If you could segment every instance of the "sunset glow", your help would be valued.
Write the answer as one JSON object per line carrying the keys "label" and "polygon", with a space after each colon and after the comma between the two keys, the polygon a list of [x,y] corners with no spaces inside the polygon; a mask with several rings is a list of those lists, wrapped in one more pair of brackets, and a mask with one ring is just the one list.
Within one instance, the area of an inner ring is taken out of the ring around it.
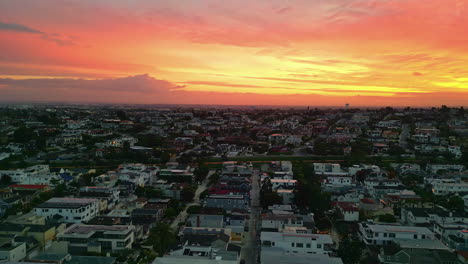
{"label": "sunset glow", "polygon": [[308,105],[331,106],[349,104],[357,106],[378,106],[382,105],[411,106],[468,105],[468,3],[464,0],[360,0],[268,1],[163,1],[83,0],[77,1],[25,0],[0,2],[0,101],[51,101],[129,103],[157,103],[289,105]]}

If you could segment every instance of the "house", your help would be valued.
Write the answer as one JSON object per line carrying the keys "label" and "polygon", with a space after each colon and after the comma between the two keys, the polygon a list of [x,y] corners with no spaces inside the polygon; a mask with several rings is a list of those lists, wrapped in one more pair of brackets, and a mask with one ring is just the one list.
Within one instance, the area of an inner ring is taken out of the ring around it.
{"label": "house", "polygon": [[295,253],[323,254],[327,255],[332,252],[333,246],[333,241],[329,235],[319,234],[298,234],[292,233],[270,232],[261,232],[260,236],[262,248],[275,247],[284,249],[285,251],[289,251]]}
{"label": "house", "polygon": [[135,145],[138,141],[139,140],[133,137],[128,136],[126,137],[118,138],[106,141],[105,146],[106,147],[122,148],[127,144],[131,147]]}
{"label": "house", "polygon": [[58,241],[68,241],[68,249],[71,254],[97,253],[114,252],[131,248],[134,241],[134,226],[120,225],[111,226],[105,225],[93,225],[73,224],[62,233],[57,236]]}
{"label": "house", "polygon": [[27,253],[26,247],[26,243],[22,242],[15,242],[14,237],[15,236],[8,235],[6,236],[0,236],[0,261],[3,262],[17,262],[22,260],[26,257]]}
{"label": "house", "polygon": [[136,209],[132,210],[131,214],[132,224],[136,225],[140,225],[144,227],[145,230],[148,230],[156,225],[160,221],[163,216],[163,210],[157,209],[150,209],[143,208],[139,209]]}
{"label": "house", "polygon": [[58,222],[73,223],[79,223],[88,221],[98,215],[99,211],[99,199],[71,198],[52,198],[47,201],[39,205],[33,209],[35,214],[46,217],[46,219]]}
{"label": "house", "polygon": [[221,171],[221,175],[233,177],[250,177],[253,173],[253,166],[251,163],[245,164],[237,164],[233,162],[223,162],[223,167]]}
{"label": "house", "polygon": [[222,215],[214,215],[196,214],[192,214],[187,218],[186,225],[188,227],[197,227],[218,228],[223,228],[224,226],[224,216]]}
{"label": "house", "polygon": [[345,222],[354,222],[359,221],[359,208],[357,203],[349,202],[335,202],[334,204],[337,209],[339,214]]}
{"label": "house", "polygon": [[312,263],[329,264],[343,264],[341,258],[328,255],[324,254],[315,254],[311,251],[313,253],[303,253],[299,252],[291,251],[278,247],[262,247],[260,261],[261,264],[268,264],[272,263],[279,264],[288,264],[292,263],[297,264],[308,264]]}
{"label": "house", "polygon": [[463,223],[468,223],[468,213],[463,211],[452,211],[442,207],[437,207],[435,208],[402,208],[401,213],[401,218],[402,222],[411,225],[432,224],[436,223],[440,224]]}
{"label": "house", "polygon": [[49,224],[44,225],[28,224],[4,223],[0,225],[0,235],[5,235],[28,236],[32,237],[39,243],[39,247],[42,249],[49,246],[56,235],[59,232],[64,229],[64,225],[57,225]]}
{"label": "house", "polygon": [[239,252],[233,251],[228,251],[229,247],[229,235],[227,235],[230,231],[220,228],[216,229],[198,228],[184,228],[181,233],[181,244],[167,255],[161,258],[156,258],[153,263],[154,264],[217,264],[238,264],[240,260]]}
{"label": "house", "polygon": [[[220,251],[227,250],[229,243],[231,239],[230,236],[231,230],[223,228],[195,228],[187,227],[182,230],[181,234],[180,239],[184,248],[184,250],[188,250],[194,252],[209,252],[211,248]],[[174,252],[171,254],[179,254],[184,252],[180,251],[178,252]]]}
{"label": "house", "polygon": [[106,208],[100,208],[100,212],[105,210],[114,208],[119,202],[120,194],[120,190],[116,188],[112,187],[102,187],[88,186],[84,186],[86,187],[81,187],[79,190],[79,194],[78,194],[80,198],[90,198],[97,199],[103,201],[105,201]]}
{"label": "house", "polygon": [[273,189],[277,189],[281,187],[295,187],[297,183],[297,180],[291,179],[272,179],[270,180]]}
{"label": "house", "polygon": [[454,164],[428,164],[426,167],[426,171],[436,174],[441,170],[455,172],[460,172],[464,170],[465,168],[465,166],[464,165]]}
{"label": "house", "polygon": [[224,225],[225,227],[226,228],[231,230],[231,235],[230,233],[232,243],[242,243],[248,222],[247,216],[243,215],[232,215],[227,217],[226,216]]}
{"label": "house", "polygon": [[306,232],[309,233],[315,230],[315,225],[313,217],[314,216],[308,215],[281,214],[270,213],[261,215],[262,230],[269,231],[282,232],[289,227],[305,227]]}
{"label": "house", "polygon": [[346,174],[344,175],[348,174],[342,170],[340,164],[324,163],[313,163],[314,167],[314,173],[318,175],[339,175]]}
{"label": "house", "polygon": [[235,209],[247,210],[249,207],[250,203],[249,198],[243,195],[233,194],[225,194],[223,195],[210,195],[206,198],[204,202],[206,207],[221,208],[227,211],[231,211]]}
{"label": "house", "polygon": [[445,195],[461,193],[467,193],[468,191],[468,182],[438,182],[433,184],[433,188],[432,190],[435,195]]}
{"label": "house", "polygon": [[445,241],[448,245],[451,248],[458,251],[468,251],[468,229],[462,229],[464,230],[460,230],[454,234],[452,234],[448,235],[446,240]]}
{"label": "house", "polygon": [[282,204],[293,204],[294,197],[295,197],[294,189],[292,188],[279,188],[275,190],[278,195],[282,198]]}
{"label": "house", "polygon": [[333,176],[329,175],[331,176],[326,176],[322,181],[322,187],[325,188],[335,188],[350,187],[354,186],[354,182],[352,177],[350,176]]}
{"label": "house", "polygon": [[420,263],[435,264],[458,263],[457,256],[453,253],[439,240],[425,240],[403,239],[396,239],[391,242],[393,246],[387,247],[382,247],[378,256],[380,263],[387,264],[403,264]]}
{"label": "house", "polygon": [[369,198],[362,198],[359,203],[359,208],[360,208],[365,211],[371,211],[369,212],[376,211],[379,209],[379,204],[375,201]]}
{"label": "house", "polygon": [[390,244],[392,240],[399,239],[432,240],[435,238],[434,233],[425,227],[406,226],[388,225],[382,225],[363,222],[364,223],[359,223],[359,231],[358,233],[364,243],[368,245],[383,245]]}
{"label": "house", "polygon": [[8,217],[6,221],[6,222],[14,224],[31,225],[45,225],[46,223],[46,218],[43,216],[39,216],[33,213],[34,212],[29,212],[29,213],[18,215],[13,215]]}

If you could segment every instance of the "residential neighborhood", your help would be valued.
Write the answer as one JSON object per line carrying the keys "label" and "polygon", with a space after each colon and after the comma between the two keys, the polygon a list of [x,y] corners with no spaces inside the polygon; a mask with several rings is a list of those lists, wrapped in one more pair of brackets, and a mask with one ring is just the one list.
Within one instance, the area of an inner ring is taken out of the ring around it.
{"label": "residential neighborhood", "polygon": [[389,108],[297,108],[201,107],[177,106],[167,107],[64,105],[0,105],[0,261],[7,263],[138,263],[170,264],[191,263],[235,264],[248,263],[328,263],[332,264],[387,263],[468,264],[468,115],[463,108]]}

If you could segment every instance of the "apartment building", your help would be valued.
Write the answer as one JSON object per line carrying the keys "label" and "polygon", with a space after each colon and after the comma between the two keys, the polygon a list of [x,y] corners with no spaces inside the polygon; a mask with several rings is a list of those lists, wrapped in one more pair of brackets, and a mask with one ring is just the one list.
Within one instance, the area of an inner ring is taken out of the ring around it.
{"label": "apartment building", "polygon": [[231,194],[227,194],[225,195],[210,195],[205,199],[205,203],[206,207],[219,208],[221,208],[227,211],[231,211],[235,209],[247,210],[248,209],[250,204],[249,199],[249,198],[243,195]]}
{"label": "apartment building", "polygon": [[363,242],[364,242],[368,245],[383,245],[390,244],[392,240],[399,239],[418,239],[423,240],[427,239],[434,240],[434,233],[425,227],[406,226],[390,225],[383,225],[367,223],[359,223],[359,234]]}
{"label": "apartment building", "polygon": [[97,253],[114,252],[132,247],[134,240],[134,234],[135,230],[134,226],[126,225],[92,225],[74,224],[57,236],[58,241],[68,241],[68,249],[71,254],[79,254],[92,252]]}
{"label": "apartment building", "polygon": [[464,182],[438,182],[433,184],[433,188],[432,190],[435,195],[444,195],[460,193],[464,193],[468,192],[468,183]]}
{"label": "apartment building", "polygon": [[47,201],[34,208],[34,213],[37,215],[46,217],[47,220],[52,220],[57,222],[72,223],[79,223],[88,221],[98,215],[99,211],[99,199],[71,198],[52,198]]}
{"label": "apartment building", "polygon": [[261,232],[261,243],[262,247],[272,247],[281,248],[285,250],[294,253],[322,254],[327,254],[331,252],[333,248],[333,241],[329,235],[319,234],[302,234],[292,233],[270,232]]}

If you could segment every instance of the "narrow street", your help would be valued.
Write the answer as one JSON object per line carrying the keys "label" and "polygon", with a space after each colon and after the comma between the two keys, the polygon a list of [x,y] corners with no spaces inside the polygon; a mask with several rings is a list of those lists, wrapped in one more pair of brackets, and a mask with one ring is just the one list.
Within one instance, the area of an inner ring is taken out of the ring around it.
{"label": "narrow street", "polygon": [[183,211],[179,213],[180,214],[176,217],[171,225],[172,230],[177,230],[179,222],[184,222],[188,216],[187,210],[190,206],[197,205],[201,205],[200,202],[200,197],[201,193],[208,189],[209,179],[215,172],[215,170],[210,170],[207,176],[203,182],[199,185],[196,191],[193,199],[191,203],[187,204],[187,205]]}
{"label": "narrow street", "polygon": [[244,244],[241,251],[241,259],[244,259],[246,264],[253,264],[257,263],[260,252],[259,253],[260,247],[259,238],[261,226],[260,217],[261,210],[260,203],[260,196],[259,171],[255,170],[252,177],[251,202],[251,212],[249,222],[249,230],[244,240]]}
{"label": "narrow street", "polygon": [[399,143],[400,147],[405,148],[407,147],[407,140],[410,134],[410,128],[409,124],[402,124],[402,130],[400,134],[399,141]]}

